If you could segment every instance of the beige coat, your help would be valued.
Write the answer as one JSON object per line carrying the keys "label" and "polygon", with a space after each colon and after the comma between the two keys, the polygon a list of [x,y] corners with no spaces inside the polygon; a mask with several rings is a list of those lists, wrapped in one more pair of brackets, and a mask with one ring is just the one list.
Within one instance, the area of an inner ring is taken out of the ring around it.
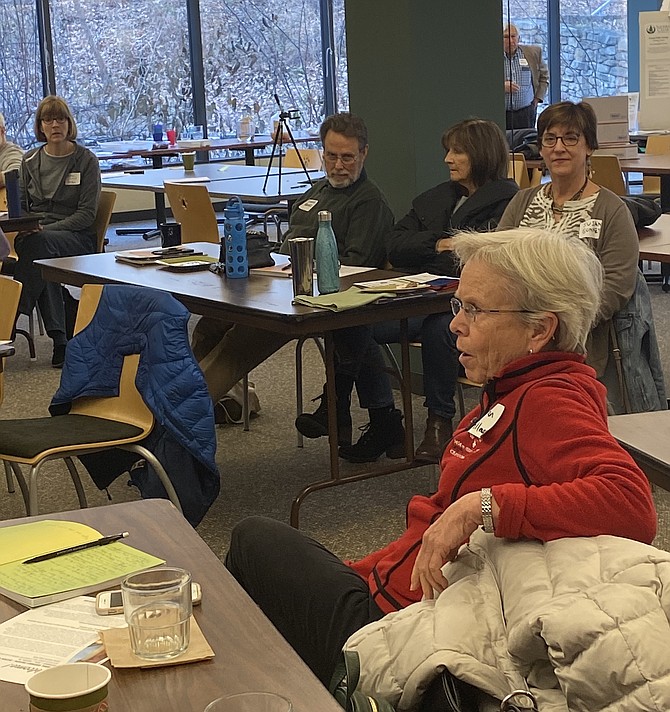
{"label": "beige coat", "polygon": [[425,688],[443,667],[499,699],[514,689],[524,688],[526,680],[538,699],[541,712],[667,712],[670,708],[670,554],[631,540],[607,536],[555,540],[549,543],[503,540],[477,530],[454,562],[443,569],[450,585],[436,600],[418,603],[363,628],[351,637],[345,647],[357,651],[362,659],[360,688],[367,694],[385,697],[400,710],[415,709]]}

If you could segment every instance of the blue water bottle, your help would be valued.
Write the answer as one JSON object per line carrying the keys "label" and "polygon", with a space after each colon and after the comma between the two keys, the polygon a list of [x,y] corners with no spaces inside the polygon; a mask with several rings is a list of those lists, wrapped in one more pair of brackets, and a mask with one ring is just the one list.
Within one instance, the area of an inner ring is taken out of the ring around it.
{"label": "blue water bottle", "polygon": [[19,173],[17,169],[13,169],[5,172],[4,174],[6,190],[7,206],[9,218],[17,218],[21,216],[21,205],[19,185]]}
{"label": "blue water bottle", "polygon": [[332,214],[328,211],[319,211],[318,216],[319,225],[315,245],[315,255],[317,278],[317,286],[320,294],[326,294],[338,292],[340,288],[339,271],[339,256],[336,239],[331,224]]}
{"label": "blue water bottle", "polygon": [[239,197],[234,197],[229,199],[224,211],[224,230],[223,247],[225,247],[225,273],[228,278],[248,278],[248,262],[246,228],[243,205]]}

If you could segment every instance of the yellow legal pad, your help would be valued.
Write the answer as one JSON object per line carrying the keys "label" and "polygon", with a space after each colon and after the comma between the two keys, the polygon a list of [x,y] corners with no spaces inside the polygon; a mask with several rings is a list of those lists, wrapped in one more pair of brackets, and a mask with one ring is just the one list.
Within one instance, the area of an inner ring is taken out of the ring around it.
{"label": "yellow legal pad", "polygon": [[32,557],[99,539],[103,534],[90,527],[74,522],[50,520],[41,521],[0,528],[0,593],[30,608],[89,593],[113,585],[130,574],[165,563],[165,561],[120,542],[116,542],[61,556],[42,562],[27,564],[22,563]]}

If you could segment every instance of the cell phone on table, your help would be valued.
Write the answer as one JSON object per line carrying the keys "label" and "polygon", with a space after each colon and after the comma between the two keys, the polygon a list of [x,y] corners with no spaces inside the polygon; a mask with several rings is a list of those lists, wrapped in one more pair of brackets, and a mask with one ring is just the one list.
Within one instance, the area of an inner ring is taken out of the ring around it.
{"label": "cell phone on table", "polygon": [[[111,591],[104,591],[97,594],[95,604],[97,615],[114,615],[123,613],[123,607],[122,594],[120,590],[113,590]],[[192,602],[194,606],[201,602],[202,594],[200,585],[196,582],[192,582],[191,587]]]}

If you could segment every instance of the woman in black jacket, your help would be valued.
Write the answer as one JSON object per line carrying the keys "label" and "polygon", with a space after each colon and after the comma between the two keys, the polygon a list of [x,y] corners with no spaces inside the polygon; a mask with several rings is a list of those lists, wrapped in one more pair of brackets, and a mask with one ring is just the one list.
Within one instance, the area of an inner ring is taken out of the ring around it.
{"label": "woman in black jacket", "polygon": [[[515,182],[507,178],[508,148],[504,134],[496,124],[489,120],[467,119],[448,129],[442,138],[446,164],[450,171],[450,179],[416,197],[408,214],[394,225],[387,241],[388,258],[393,268],[413,272],[428,272],[439,275],[457,275],[457,267],[452,256],[450,235],[460,230],[487,231],[495,228],[507,205],[519,188]],[[379,344],[397,342],[399,338],[399,323],[390,322],[335,331],[338,364],[336,375],[337,409],[341,457],[353,462],[376,461],[385,451],[388,457],[404,457],[404,433],[401,414],[395,407]],[[454,338],[448,328],[453,314],[449,312],[408,320],[409,339],[422,341],[422,350],[425,402],[428,412],[425,435],[416,452],[416,460],[437,463],[452,433],[452,420],[455,413],[454,396],[459,365]],[[321,404],[315,413],[300,414],[295,423],[298,430],[309,438],[327,434],[327,405],[322,395]],[[370,424],[356,444],[351,445],[350,393],[355,382],[361,406],[369,410]]]}

